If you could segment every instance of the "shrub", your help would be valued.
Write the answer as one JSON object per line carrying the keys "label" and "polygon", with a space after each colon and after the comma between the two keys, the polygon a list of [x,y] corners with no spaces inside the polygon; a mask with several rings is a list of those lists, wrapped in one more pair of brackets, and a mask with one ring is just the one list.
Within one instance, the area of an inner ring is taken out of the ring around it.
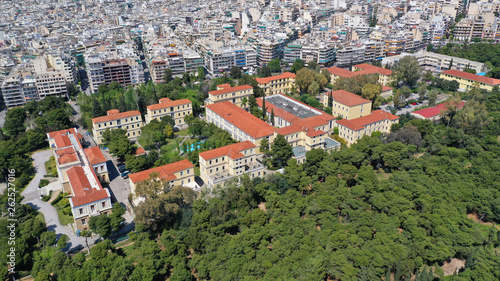
{"label": "shrub", "polygon": [[42,199],[42,201],[47,202],[52,196],[53,191],[51,190],[50,190],[48,195],[44,196]]}
{"label": "shrub", "polygon": [[40,180],[39,186],[40,188],[43,187],[47,186],[49,183],[49,181],[45,179],[41,179],[43,180]]}
{"label": "shrub", "polygon": [[59,202],[59,201],[63,199],[63,193],[60,193],[51,203],[52,207],[53,206]]}

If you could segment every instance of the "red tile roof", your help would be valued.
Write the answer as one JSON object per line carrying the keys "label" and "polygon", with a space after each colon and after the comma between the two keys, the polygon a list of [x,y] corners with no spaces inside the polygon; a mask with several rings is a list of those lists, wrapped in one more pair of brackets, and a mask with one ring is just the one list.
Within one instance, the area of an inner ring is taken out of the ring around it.
{"label": "red tile roof", "polygon": [[72,144],[68,136],[66,135],[55,135],[54,138],[55,143],[57,148],[61,148],[65,147],[73,145]]}
{"label": "red tile roof", "polygon": [[223,89],[212,91],[209,92],[210,95],[214,95],[214,96],[223,94],[236,92],[239,91],[253,89],[253,87],[249,85],[240,85],[242,86],[230,87],[224,87]]}
{"label": "red tile roof", "polygon": [[94,165],[107,162],[106,161],[106,159],[103,154],[99,147],[95,146],[95,147],[88,148],[84,150],[85,153],[90,164],[93,165]]}
{"label": "red tile roof", "polygon": [[375,110],[369,115],[357,118],[350,120],[345,119],[339,120],[338,119],[337,124],[344,126],[355,131],[361,130],[362,129],[367,125],[384,120],[395,120],[399,119],[399,117],[390,113],[380,110]]}
{"label": "red tile roof", "polygon": [[93,189],[93,192],[84,196],[75,197],[69,198],[72,202],[74,207],[85,205],[94,202],[106,199],[110,197],[110,195],[109,191],[105,188],[99,190]]}
{"label": "red tile roof", "polygon": [[73,154],[66,154],[62,156],[59,158],[58,159],[59,164],[61,165],[78,161],[78,157],[77,157],[76,153],[71,153]]}
{"label": "red tile roof", "polygon": [[137,148],[135,152],[135,156],[138,156],[146,154],[146,152],[142,147],[138,147],[140,148]]}
{"label": "red tile roof", "polygon": [[139,116],[141,115],[139,111],[135,110],[134,111],[130,111],[104,116],[99,117],[95,118],[92,119],[93,124],[101,123],[103,122],[107,122],[120,119],[127,118],[135,116]]}
{"label": "red tile roof", "polygon": [[367,103],[371,103],[371,101],[363,98],[360,96],[350,92],[343,90],[335,90],[337,91],[323,93],[327,96],[332,96],[333,100],[342,104],[350,107]]}
{"label": "red tile roof", "polygon": [[72,167],[66,171],[69,181],[75,197],[80,196],[91,193],[92,191],[92,187],[87,177],[83,168],[78,166],[74,166],[76,167]]}
{"label": "red tile roof", "polygon": [[331,74],[342,77],[353,77],[357,75],[353,72],[342,68],[337,67],[333,66],[335,67],[326,68],[330,73]]}
{"label": "red tile roof", "polygon": [[229,156],[234,159],[236,159],[244,156],[241,152],[241,151],[256,147],[252,142],[248,141],[238,143],[229,145],[219,148],[199,153],[199,156],[203,158],[204,160],[208,160],[219,157],[225,156]]}
{"label": "red tile roof", "polygon": [[48,133],[48,138],[53,138],[57,135],[62,135],[67,133],[67,132],[75,134],[76,133],[76,129],[74,128],[69,128],[71,129],[66,129],[58,131],[56,131]]}
{"label": "red tile roof", "polygon": [[295,78],[296,76],[295,74],[288,72],[286,72],[279,75],[263,78],[256,78],[256,81],[260,84],[266,84],[272,81],[273,81],[286,78]]}
{"label": "red tile roof", "polygon": [[356,65],[353,66],[364,70],[370,70],[374,72],[372,73],[377,73],[383,75],[388,76],[392,74],[392,71],[388,69],[375,66],[368,64],[365,63]]}
{"label": "red tile roof", "polygon": [[382,92],[393,90],[393,88],[383,85],[382,86]]}
{"label": "red tile roof", "polygon": [[188,99],[181,99],[179,100],[167,101],[156,104],[150,105],[146,107],[150,110],[156,110],[170,107],[182,105],[187,104],[191,104],[192,102]]}
{"label": "red tile roof", "polygon": [[159,98],[159,103],[168,102],[172,101],[171,100],[170,98],[161,98],[160,100]]}
{"label": "red tile roof", "polygon": [[253,138],[257,139],[274,134],[274,128],[270,125],[241,108],[227,101],[226,101],[214,104],[208,105],[207,104],[206,108],[211,110],[215,113],[241,130]]}
{"label": "red tile roof", "polygon": [[[438,115],[442,112],[448,110],[445,108],[446,104],[447,103],[442,103],[438,105],[437,106],[423,109],[412,112],[412,114],[417,114],[421,116],[426,119],[437,116]],[[464,104],[464,102],[460,102],[458,106],[460,108],[462,108]]]}
{"label": "red tile roof", "polygon": [[177,179],[174,173],[185,170],[189,168],[193,168],[195,166],[188,160],[184,160],[150,169],[136,173],[130,174],[129,177],[131,181],[135,184],[141,181],[148,179],[151,173],[156,172],[158,173],[160,178],[164,180],[169,181]]}
{"label": "red tile roof", "polygon": [[442,72],[443,74],[447,74],[453,76],[462,78],[490,85],[500,85],[500,80],[483,76],[478,75],[465,72],[456,70],[447,70]]}

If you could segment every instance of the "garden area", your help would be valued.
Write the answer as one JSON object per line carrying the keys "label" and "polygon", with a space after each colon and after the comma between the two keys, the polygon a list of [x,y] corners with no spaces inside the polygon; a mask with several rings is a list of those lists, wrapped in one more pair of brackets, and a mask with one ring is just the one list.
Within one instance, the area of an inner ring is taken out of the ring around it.
{"label": "garden area", "polygon": [[71,208],[69,201],[69,199],[65,196],[69,195],[61,192],[50,204],[56,208],[60,223],[63,225],[73,224],[74,220],[74,219],[72,215]]}
{"label": "garden area", "polygon": [[49,160],[45,162],[45,167],[47,174],[46,173],[45,177],[56,177],[58,176],[57,172],[56,163],[54,156],[51,156]]}

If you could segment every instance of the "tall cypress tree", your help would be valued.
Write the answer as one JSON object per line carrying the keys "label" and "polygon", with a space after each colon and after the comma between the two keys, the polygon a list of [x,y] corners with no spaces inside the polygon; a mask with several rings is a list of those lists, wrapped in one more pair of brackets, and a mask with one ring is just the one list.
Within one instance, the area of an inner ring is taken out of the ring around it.
{"label": "tall cypress tree", "polygon": [[274,127],[275,124],[275,122],[274,117],[275,119],[274,113],[272,108],[271,113],[271,122]]}
{"label": "tall cypress tree", "polygon": [[262,119],[265,120],[266,118],[266,114],[265,99],[265,94],[262,99],[263,99],[262,106]]}

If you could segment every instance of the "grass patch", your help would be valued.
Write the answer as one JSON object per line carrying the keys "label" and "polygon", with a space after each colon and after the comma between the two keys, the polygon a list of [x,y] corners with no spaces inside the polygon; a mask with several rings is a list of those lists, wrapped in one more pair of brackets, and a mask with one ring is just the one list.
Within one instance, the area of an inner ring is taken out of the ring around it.
{"label": "grass patch", "polygon": [[188,129],[183,129],[185,130],[181,130],[177,132],[175,132],[176,135],[183,136],[187,136],[188,134]]}
{"label": "grass patch", "polygon": [[196,177],[200,176],[200,168],[195,166],[194,168],[195,176]]}
{"label": "grass patch", "polygon": [[53,191],[51,190],[50,190],[48,195],[44,196],[43,195],[42,201],[46,202],[49,201],[52,196]]}
{"label": "grass patch", "polygon": [[51,156],[49,160],[45,162],[45,166],[47,174],[47,176],[53,177],[57,177],[56,161],[55,160],[54,156]]}
{"label": "grass patch", "polygon": [[41,188],[47,186],[49,183],[49,181],[45,179],[41,179],[39,184],[39,188]]}
{"label": "grass patch", "polygon": [[69,199],[65,197],[64,197],[54,205],[57,211],[60,223],[63,225],[67,225],[74,222],[74,219],[71,212],[71,207],[69,203]]}

